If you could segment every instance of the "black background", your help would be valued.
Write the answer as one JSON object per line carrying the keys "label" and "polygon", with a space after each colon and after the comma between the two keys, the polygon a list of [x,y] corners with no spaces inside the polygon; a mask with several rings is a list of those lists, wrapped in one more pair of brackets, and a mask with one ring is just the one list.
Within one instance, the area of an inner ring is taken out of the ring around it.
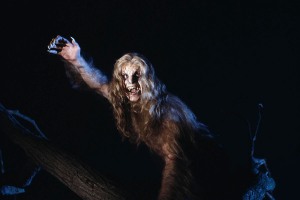
{"label": "black background", "polygon": [[[262,121],[256,144],[256,155],[266,159],[277,185],[273,195],[278,199],[294,199],[298,197],[300,143],[299,138],[299,22],[299,3],[284,1],[211,1],[207,0],[197,1],[122,1],[118,0],[102,1],[69,1],[48,1],[37,3],[22,1],[12,1],[1,3],[1,33],[0,102],[10,109],[16,109],[34,119],[46,135],[54,142],[108,176],[140,190],[149,183],[159,183],[159,168],[153,160],[153,155],[142,146],[138,148],[126,141],[122,142],[115,128],[110,106],[106,100],[92,93],[73,90],[66,78],[62,62],[55,56],[47,53],[47,46],[52,38],[59,34],[66,37],[74,37],[85,53],[94,58],[94,63],[107,74],[111,75],[114,62],[125,53],[135,51],[142,53],[153,63],[158,77],[166,84],[169,91],[178,96],[193,110],[199,120],[207,124],[212,131],[218,134],[223,145],[228,151],[236,165],[242,166],[247,162],[250,146],[249,132],[246,120],[255,128],[258,117],[258,103],[264,104]],[[27,192],[18,199],[78,199],[75,195],[47,172],[42,171],[33,182]],[[18,169],[26,156],[8,141],[1,144],[7,170]]]}

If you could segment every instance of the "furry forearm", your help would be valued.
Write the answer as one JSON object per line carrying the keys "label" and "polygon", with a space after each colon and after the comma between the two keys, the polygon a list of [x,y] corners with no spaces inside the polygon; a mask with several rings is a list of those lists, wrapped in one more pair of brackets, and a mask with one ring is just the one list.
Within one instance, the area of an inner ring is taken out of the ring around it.
{"label": "furry forearm", "polygon": [[87,85],[90,89],[95,90],[96,90],[96,92],[100,93],[106,97],[107,95],[107,85],[108,81],[106,76],[98,69],[94,67],[92,63],[88,63],[84,58],[80,57],[80,58],[71,62],[64,62],[67,77],[68,77],[73,87],[76,88],[82,87],[83,85]]}

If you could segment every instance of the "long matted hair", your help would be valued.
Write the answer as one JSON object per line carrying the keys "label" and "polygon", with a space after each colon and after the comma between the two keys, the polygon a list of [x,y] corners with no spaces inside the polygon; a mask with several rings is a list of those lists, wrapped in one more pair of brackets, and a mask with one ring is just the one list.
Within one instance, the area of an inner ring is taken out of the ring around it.
{"label": "long matted hair", "polygon": [[[176,117],[175,121],[180,120],[180,125],[179,129],[190,129],[189,132],[200,128],[204,128],[204,125],[198,122],[195,116],[189,108],[178,98],[168,93],[164,84],[156,77],[154,69],[152,65],[143,55],[136,53],[127,53],[115,62],[112,80],[110,84],[110,100],[113,107],[114,117],[115,115],[117,129],[126,137],[133,139],[138,143],[156,132],[154,129],[159,129],[162,122],[162,117],[172,118]],[[122,67],[127,65],[133,65],[139,67],[140,73],[139,83],[142,91],[140,99],[136,102],[129,102],[126,95],[126,87],[124,87],[124,83],[122,75]],[[142,117],[142,124],[138,134],[133,133],[132,120],[132,113],[143,113],[138,117]]]}
{"label": "long matted hair", "polygon": [[[151,105],[159,99],[161,99],[160,96],[164,96],[166,94],[166,90],[165,85],[160,82],[155,75],[154,69],[152,65],[143,55],[136,53],[127,53],[117,60],[114,66],[113,76],[110,85],[110,100],[113,107],[114,115],[116,120],[116,124],[118,129],[124,136],[128,137],[133,133],[129,133],[132,131],[130,125],[131,124],[129,112],[131,112],[133,108],[137,110],[142,111],[151,109]],[[130,103],[126,95],[126,87],[124,87],[124,83],[122,75],[122,68],[127,65],[138,66],[140,74],[139,83],[142,91],[140,99],[137,103]]]}

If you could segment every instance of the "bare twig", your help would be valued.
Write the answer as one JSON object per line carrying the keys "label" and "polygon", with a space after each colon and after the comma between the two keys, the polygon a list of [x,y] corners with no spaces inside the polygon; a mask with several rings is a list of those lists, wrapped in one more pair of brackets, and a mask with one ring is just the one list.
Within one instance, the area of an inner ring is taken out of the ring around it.
{"label": "bare twig", "polygon": [[[40,129],[37,125],[35,121],[27,116],[25,115],[24,115],[17,110],[10,110],[6,109],[0,102],[0,111],[6,114],[16,127],[17,127],[23,130],[23,132],[33,135],[37,137],[42,138],[48,140],[48,139],[45,135]],[[31,131],[20,123],[15,117],[15,116],[20,118],[28,122],[34,126],[35,130],[38,134],[35,133]]]}

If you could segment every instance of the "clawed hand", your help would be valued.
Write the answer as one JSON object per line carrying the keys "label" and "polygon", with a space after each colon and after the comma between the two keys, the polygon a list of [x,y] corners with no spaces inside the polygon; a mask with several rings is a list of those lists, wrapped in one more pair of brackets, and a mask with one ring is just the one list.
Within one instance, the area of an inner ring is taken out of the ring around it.
{"label": "clawed hand", "polygon": [[80,48],[78,44],[72,36],[71,38],[71,42],[67,39],[59,35],[54,38],[53,38],[48,46],[48,50],[47,51],[52,54],[60,55],[61,57],[67,61],[74,61],[80,57]]}
{"label": "clawed hand", "polygon": [[[57,54],[62,51],[63,47],[64,47],[69,43],[70,43],[67,39],[63,37],[58,35],[57,37],[53,38],[48,46],[48,52],[53,54]],[[73,39],[72,36],[71,38]]]}

